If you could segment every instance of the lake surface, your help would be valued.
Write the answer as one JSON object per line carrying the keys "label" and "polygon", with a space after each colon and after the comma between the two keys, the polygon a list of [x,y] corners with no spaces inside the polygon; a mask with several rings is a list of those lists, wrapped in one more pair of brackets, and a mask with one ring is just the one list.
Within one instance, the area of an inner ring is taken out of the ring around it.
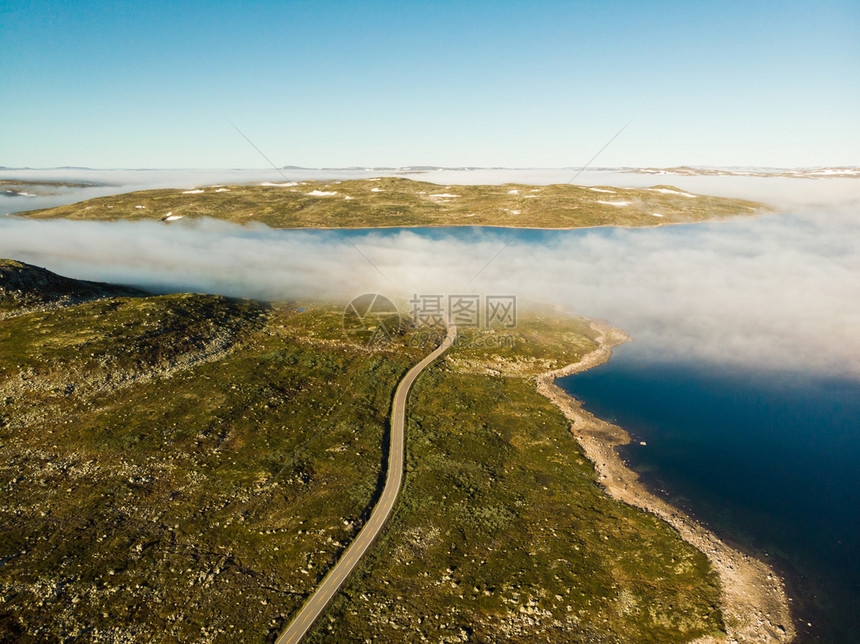
{"label": "lake surface", "polygon": [[860,629],[860,494],[857,464],[860,460],[860,383],[850,380],[793,375],[782,378],[767,374],[666,363],[646,364],[636,358],[636,343],[620,346],[609,363],[584,373],[561,379],[557,383],[600,417],[626,428],[636,443],[622,449],[622,455],[650,486],[744,549],[763,556],[788,577],[788,590],[795,599],[793,606],[802,619],[800,641],[854,642]]}

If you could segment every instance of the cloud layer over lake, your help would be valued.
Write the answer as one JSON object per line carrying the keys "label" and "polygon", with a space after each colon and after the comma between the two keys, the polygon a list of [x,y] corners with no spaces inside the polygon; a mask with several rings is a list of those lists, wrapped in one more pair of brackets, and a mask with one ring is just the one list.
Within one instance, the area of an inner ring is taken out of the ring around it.
{"label": "cloud layer over lake", "polygon": [[167,290],[193,290],[272,299],[327,298],[345,302],[362,292],[377,291],[391,295],[487,293],[505,294],[561,304],[581,314],[606,319],[633,335],[641,360],[704,361],[719,364],[860,377],[860,211],[856,201],[841,196],[839,203],[802,204],[797,212],[723,223],[642,230],[611,229],[523,234],[471,281],[512,236],[508,231],[382,231],[344,234],[321,231],[275,231],[264,227],[246,228],[212,220],[193,223],[32,221],[13,217],[0,218],[0,255],[39,265],[72,277],[142,285]]}

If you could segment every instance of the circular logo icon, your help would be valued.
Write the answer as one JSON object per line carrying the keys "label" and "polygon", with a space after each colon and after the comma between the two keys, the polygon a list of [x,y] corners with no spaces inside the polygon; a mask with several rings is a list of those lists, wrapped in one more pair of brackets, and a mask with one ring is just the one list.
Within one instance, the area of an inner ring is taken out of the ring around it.
{"label": "circular logo icon", "polygon": [[375,293],[366,293],[352,299],[344,309],[343,318],[343,327],[345,335],[351,340],[358,342],[372,349],[380,348],[388,344],[404,331],[404,322],[396,306],[388,297]]}

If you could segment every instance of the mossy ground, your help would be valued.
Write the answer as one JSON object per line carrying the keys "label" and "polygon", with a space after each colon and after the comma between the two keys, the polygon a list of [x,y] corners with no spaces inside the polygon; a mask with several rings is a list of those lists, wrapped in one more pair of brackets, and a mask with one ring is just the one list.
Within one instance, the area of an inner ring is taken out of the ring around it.
{"label": "mossy ground", "polygon": [[[205,295],[173,295],[92,302],[0,320],[0,516],[0,639],[35,642],[70,637],[83,641],[271,641],[299,607],[365,520],[382,483],[389,406],[397,381],[429,348],[412,346],[416,331],[408,330],[385,350],[370,351],[343,338],[339,308],[320,305],[275,307]],[[594,346],[593,334],[582,320],[525,315],[506,349],[479,347],[477,329],[417,381],[408,405],[406,481],[395,512],[381,539],[314,630],[311,641],[590,641],[682,641],[722,629],[717,582],[705,559],[656,518],[610,500],[597,486],[593,469],[572,438],[562,414],[534,391],[533,374],[573,361]]]}
{"label": "mossy ground", "polygon": [[20,214],[27,217],[96,220],[160,220],[170,215],[188,220],[204,217],[223,219],[242,224],[261,223],[273,228],[363,228],[409,226],[499,226],[535,228],[573,228],[612,225],[643,227],[674,223],[685,223],[757,214],[764,206],[754,202],[707,196],[690,196],[670,186],[658,186],[654,189],[603,188],[601,193],[589,187],[562,184],[537,187],[517,184],[444,186],[402,178],[387,177],[378,179],[320,182],[309,181],[280,186],[239,186],[203,188],[191,192],[177,189],[144,191],[93,199],[77,204]]}

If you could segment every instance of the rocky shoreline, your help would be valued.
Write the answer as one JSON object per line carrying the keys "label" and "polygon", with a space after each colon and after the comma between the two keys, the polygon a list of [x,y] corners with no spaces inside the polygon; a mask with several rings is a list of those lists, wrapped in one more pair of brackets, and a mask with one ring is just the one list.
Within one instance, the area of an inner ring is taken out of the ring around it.
{"label": "rocky shoreline", "polygon": [[609,360],[613,347],[630,340],[624,332],[605,323],[592,321],[592,326],[598,333],[598,348],[586,355],[578,362],[537,376],[537,391],[552,401],[572,423],[571,431],[589,459],[594,463],[600,484],[611,497],[654,514],[672,526],[682,538],[705,554],[718,574],[721,584],[721,604],[727,631],[726,640],[710,637],[697,639],[695,644],[707,644],[713,642],[755,642],[784,643],[794,640],[795,631],[783,580],[767,564],[732,548],[685,513],[652,493],[639,481],[639,477],[623,463],[615,448],[630,442],[630,437],[622,428],[597,418],[582,408],[582,404],[553,383],[555,379],[590,369]]}

